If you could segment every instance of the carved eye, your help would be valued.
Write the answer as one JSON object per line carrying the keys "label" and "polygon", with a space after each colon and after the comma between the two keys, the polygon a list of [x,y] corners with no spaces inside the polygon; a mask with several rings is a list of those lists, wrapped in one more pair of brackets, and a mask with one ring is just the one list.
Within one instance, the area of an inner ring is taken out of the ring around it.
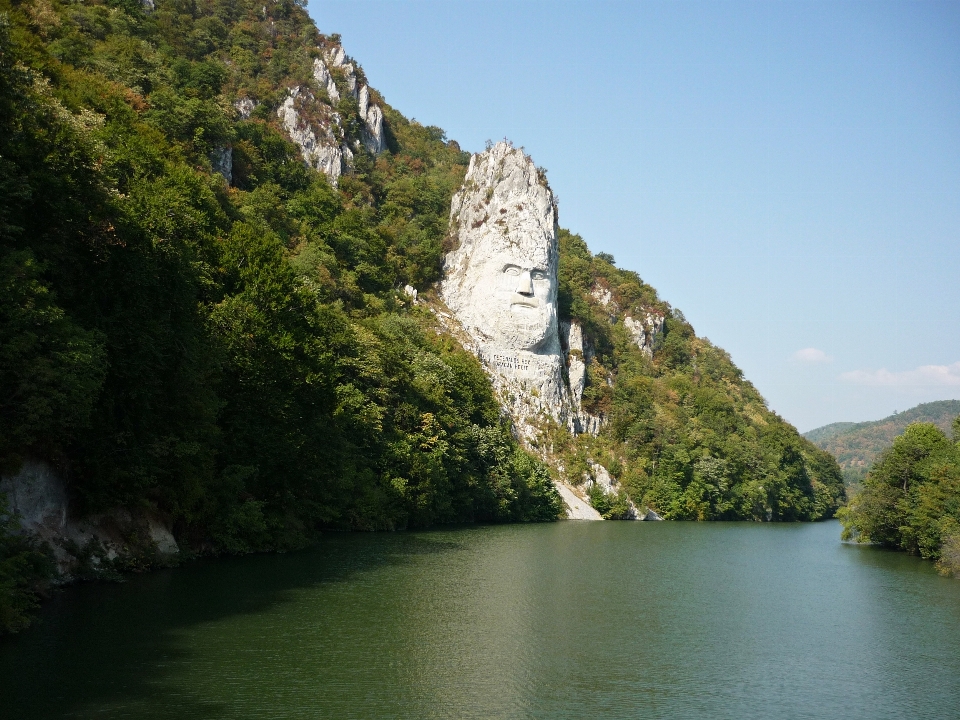
{"label": "carved eye", "polygon": [[548,278],[545,272],[538,270],[536,270],[531,273],[531,277],[536,280],[542,280]]}
{"label": "carved eye", "polygon": [[504,274],[511,276],[520,276],[521,270],[518,266],[512,265],[506,265],[503,270]]}

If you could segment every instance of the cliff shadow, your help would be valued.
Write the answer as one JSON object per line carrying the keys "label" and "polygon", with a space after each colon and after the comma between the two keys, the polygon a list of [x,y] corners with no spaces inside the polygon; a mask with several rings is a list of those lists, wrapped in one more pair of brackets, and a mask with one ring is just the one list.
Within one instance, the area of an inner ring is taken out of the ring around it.
{"label": "cliff shadow", "polygon": [[198,560],[178,568],[132,577],[122,584],[87,584],[66,588],[45,605],[35,626],[18,635],[0,640],[0,702],[5,716],[21,718],[98,717],[149,717],[208,718],[235,717],[237,709],[209,701],[185,687],[177,693],[177,678],[191,662],[193,653],[177,641],[184,631],[235,616],[261,614],[293,601],[298,590],[353,580],[386,567],[412,562],[416,555],[455,552],[461,545],[427,533],[360,534],[328,534],[315,546],[300,552]]}

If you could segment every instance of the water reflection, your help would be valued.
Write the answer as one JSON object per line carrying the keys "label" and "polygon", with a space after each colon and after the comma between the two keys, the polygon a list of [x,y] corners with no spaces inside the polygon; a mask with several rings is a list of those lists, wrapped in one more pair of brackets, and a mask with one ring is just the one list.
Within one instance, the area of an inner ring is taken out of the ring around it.
{"label": "water reflection", "polygon": [[546,526],[469,528],[446,532],[331,536],[310,552],[209,562],[133,580],[123,586],[77,587],[46,609],[43,625],[0,647],[0,699],[17,717],[352,718],[639,717],[951,717],[960,705],[960,582],[938,577],[930,565],[900,554],[840,544],[838,525],[564,523]]}

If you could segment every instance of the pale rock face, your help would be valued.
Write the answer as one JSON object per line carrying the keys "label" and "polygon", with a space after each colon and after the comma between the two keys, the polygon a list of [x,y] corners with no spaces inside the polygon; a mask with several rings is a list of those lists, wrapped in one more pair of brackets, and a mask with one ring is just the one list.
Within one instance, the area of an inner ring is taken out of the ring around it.
{"label": "pale rock face", "polygon": [[591,296],[600,304],[605,307],[609,305],[612,298],[612,294],[610,290],[600,285],[596,285],[591,290]]}
{"label": "pale rock face", "polygon": [[169,528],[158,517],[148,514],[135,517],[123,509],[79,519],[71,516],[67,488],[62,478],[47,462],[25,461],[17,474],[0,478],[0,492],[7,496],[9,508],[19,516],[21,527],[23,531],[48,543],[52,549],[59,572],[67,579],[75,569],[79,560],[66,549],[74,544],[81,548],[95,540],[107,550],[107,559],[114,559],[126,550],[125,534],[146,531],[159,553],[166,555],[179,554],[179,548]]}
{"label": "pale rock face", "polygon": [[664,317],[660,314],[646,313],[644,320],[640,321],[628,316],[624,317],[624,324],[634,342],[641,351],[649,357],[653,357],[653,345],[657,336],[663,333]]}
{"label": "pale rock face", "polygon": [[288,90],[288,96],[277,110],[278,118],[290,138],[300,149],[302,157],[307,164],[326,174],[331,183],[335,186],[344,168],[345,148],[347,164],[352,158],[352,154],[346,146],[340,146],[337,142],[332,126],[339,123],[339,117],[334,113],[330,113],[330,121],[316,128],[304,120],[297,108],[300,103],[316,101],[309,91],[296,87]]}
{"label": "pale rock face", "polygon": [[383,127],[383,113],[380,107],[370,103],[368,86],[364,85],[360,91],[358,100],[360,115],[364,121],[363,136],[363,143],[369,152],[375,155],[382,153],[386,148]]}
{"label": "pale rock face", "polygon": [[241,120],[248,120],[256,106],[256,103],[250,98],[245,97],[238,100],[233,104]]}
{"label": "pale rock face", "polygon": [[336,46],[325,54],[326,60],[330,67],[338,68],[342,71],[346,80],[350,93],[356,98],[358,97],[356,72],[353,64],[347,61],[345,53],[342,46]]}
{"label": "pale rock face", "polygon": [[566,506],[567,519],[572,520],[580,520],[603,521],[603,516],[584,499],[577,495],[573,489],[563,482],[557,482],[555,485],[563,500]]}
{"label": "pale rock face", "polygon": [[473,156],[461,190],[453,198],[450,223],[456,230],[459,247],[447,255],[440,295],[476,344],[476,350],[524,436],[531,439],[535,434],[528,422],[543,414],[564,423],[567,413],[567,390],[562,378],[562,359],[557,324],[557,272],[558,254],[556,204],[551,190],[544,184],[533,162],[521,151],[502,141],[486,152]]}
{"label": "pale rock face", "polygon": [[[620,483],[611,476],[608,470],[600,464],[590,461],[590,473],[585,475],[584,487],[588,489],[595,484],[607,495],[617,495],[620,490]],[[642,511],[638,509],[629,497],[627,498],[628,508],[625,520],[661,520],[659,516],[651,510]]]}
{"label": "pale rock face", "polygon": [[[352,96],[358,100],[363,126],[361,130],[362,142],[369,152],[377,155],[386,149],[383,122],[383,112],[380,107],[370,102],[370,92],[367,86],[359,90],[355,66],[347,61],[342,46],[337,46],[325,52],[324,59],[316,58],[313,65],[313,76],[318,88],[326,93],[330,103],[320,100],[306,88],[295,87],[288,90],[288,96],[278,110],[277,114],[290,139],[298,146],[306,163],[324,173],[333,185],[337,185],[340,175],[352,171],[354,153],[346,142],[340,142],[337,138],[343,135],[341,118],[332,107],[342,99],[330,68],[334,68],[342,73]],[[235,105],[242,116],[252,110],[252,102],[244,98]],[[249,109],[240,106],[240,102],[251,102]],[[305,115],[319,120],[308,122],[304,119]]]}
{"label": "pale rock face", "polygon": [[582,407],[582,396],[586,381],[586,368],[593,355],[591,348],[585,343],[581,326],[577,321],[561,323],[561,340],[566,356],[570,396],[570,413],[567,420],[567,424],[572,433],[576,435],[586,433],[594,436],[598,435],[604,421],[603,417],[589,414]]}
{"label": "pale rock face", "polygon": [[323,61],[318,58],[314,60],[314,78],[317,84],[321,89],[325,90],[332,104],[336,105],[340,100],[339,92],[331,75],[327,67]]}
{"label": "pale rock face", "polygon": [[606,468],[599,464],[594,462],[590,462],[591,473],[586,476],[585,480],[588,487],[593,484],[597,484],[606,494],[616,494],[619,489],[619,483],[611,476]]}
{"label": "pale rock face", "polygon": [[210,155],[211,165],[214,172],[223,176],[226,180],[228,184],[232,183],[232,147],[229,145],[215,147]]}

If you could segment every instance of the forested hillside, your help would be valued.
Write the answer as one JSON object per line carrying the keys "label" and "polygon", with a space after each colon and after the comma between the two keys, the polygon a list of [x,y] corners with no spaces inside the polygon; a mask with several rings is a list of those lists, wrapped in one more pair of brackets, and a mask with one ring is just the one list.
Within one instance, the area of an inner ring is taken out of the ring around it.
{"label": "forested hillside", "polygon": [[960,575],[960,416],[952,422],[952,440],[938,427],[931,423],[915,423],[908,426],[871,468],[847,507],[840,512],[845,538],[874,543],[909,552],[936,561],[943,572]]}
{"label": "forested hillside", "polygon": [[[665,302],[636,273],[617,268],[609,255],[592,255],[581,237],[561,230],[560,314],[581,324],[591,352],[583,397],[586,410],[608,421],[598,436],[565,434],[555,440],[571,477],[588,473],[590,460],[601,463],[617,476],[634,501],[653,507],[667,519],[815,520],[831,517],[844,498],[840,472],[833,458],[798,435],[796,429],[767,408],[765,401],[723,350],[697,335],[681,313]],[[642,351],[626,319],[648,315],[663,317],[663,328]],[[624,498],[613,502],[594,491],[592,501],[607,517],[616,517],[626,511]]]}
{"label": "forested hillside", "polygon": [[[399,286],[428,283],[438,277],[450,196],[462,179],[466,156],[437,129],[414,124],[388,109],[390,151],[375,159],[361,151],[337,190],[309,167],[271,121],[284,88],[310,81],[312,57],[325,42],[299,5],[283,3],[165,1],[149,12],[136,3],[50,3],[41,1],[4,6],[0,95],[2,263],[0,460],[11,471],[25,455],[49,458],[65,468],[84,511],[145,503],[164,509],[187,538],[232,550],[298,545],[317,526],[376,529],[459,521],[555,518],[559,508],[544,468],[519,451],[503,422],[478,362],[432,330],[429,319],[407,311]],[[211,170],[211,153],[228,142],[234,150],[233,186]],[[243,121],[228,98],[241,90],[258,98],[258,111]],[[339,108],[348,129],[357,101],[345,92]]]}
{"label": "forested hillside", "polygon": [[[13,474],[25,457],[50,461],[67,477],[76,513],[90,513],[118,507],[147,508],[168,517],[181,546],[200,552],[241,552],[303,546],[319,529],[394,529],[456,522],[552,520],[562,511],[546,465],[515,442],[480,364],[401,291],[406,283],[426,291],[440,276],[451,196],[461,183],[469,157],[439,129],[409,121],[376,96],[384,114],[386,151],[376,155],[362,148],[357,99],[343,87],[336,107],[345,141],[357,149],[337,187],[305,162],[277,123],[276,110],[291,87],[313,83],[313,60],[340,39],[319,34],[300,3],[241,0],[113,0],[0,2],[0,470]],[[815,519],[832,515],[842,496],[838,466],[774,414],[723,351],[703,339],[648,286],[567,232],[561,240],[561,315],[581,321],[594,349],[583,401],[607,421],[599,439],[554,428],[554,448],[569,474],[593,459],[605,463],[634,497],[673,518]],[[0,587],[11,628],[29,603],[28,580],[44,573],[42,557],[13,536],[7,520],[0,530]],[[653,307],[667,317],[651,358],[630,345],[618,316],[594,298],[599,283],[619,308]],[[225,147],[233,155],[230,181],[214,170]],[[257,99],[248,117],[236,106],[237,98]]]}
{"label": "forested hillside", "polygon": [[908,410],[877,421],[858,423],[843,422],[835,423],[809,431],[803,435],[820,448],[829,452],[837,459],[843,472],[845,481],[849,484],[861,483],[868,470],[909,424],[920,422],[932,423],[945,432],[950,432],[953,420],[960,414],[960,400],[948,400],[921,404]]}

